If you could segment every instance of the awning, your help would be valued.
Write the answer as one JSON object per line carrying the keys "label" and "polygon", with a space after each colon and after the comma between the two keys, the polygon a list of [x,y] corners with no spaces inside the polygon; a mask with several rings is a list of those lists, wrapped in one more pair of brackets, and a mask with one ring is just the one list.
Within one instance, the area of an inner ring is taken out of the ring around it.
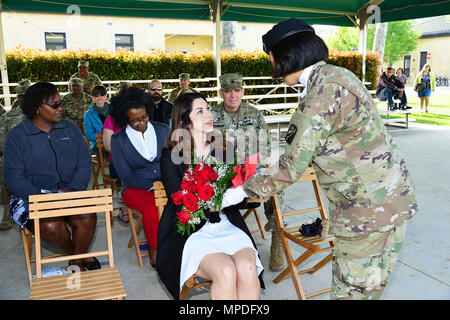
{"label": "awning", "polygon": [[[371,3],[378,4],[380,11],[380,22],[384,22],[419,18],[450,14],[450,0],[388,0],[382,1],[370,0],[307,0],[299,1],[279,0],[275,1],[259,0],[222,0],[222,16],[220,20],[249,22],[276,23],[291,17],[300,18],[311,24],[319,24],[343,26],[355,26],[351,19],[356,20],[358,10]],[[74,5],[79,6],[81,14],[96,15],[178,19],[210,20],[212,9],[217,1],[213,0],[2,0],[2,10],[9,10],[30,12],[67,13],[69,8]]]}

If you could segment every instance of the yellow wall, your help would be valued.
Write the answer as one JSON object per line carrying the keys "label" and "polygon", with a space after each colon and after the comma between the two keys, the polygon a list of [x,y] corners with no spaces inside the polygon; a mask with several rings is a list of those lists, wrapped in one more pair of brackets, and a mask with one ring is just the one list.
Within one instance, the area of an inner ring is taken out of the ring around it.
{"label": "yellow wall", "polygon": [[[34,48],[45,49],[44,32],[66,32],[67,49],[89,48],[115,50],[114,34],[133,34],[135,50],[173,49],[208,50],[214,50],[215,24],[209,21],[178,20],[100,16],[92,16],[82,15],[77,17],[63,14],[49,14],[14,12],[2,12],[2,17],[6,50],[21,45]],[[245,23],[237,23],[236,34],[236,44],[239,49],[248,50],[262,49],[261,36],[272,28],[273,24]],[[178,35],[177,37],[168,39],[168,35]],[[244,24],[247,30],[241,30]]]}
{"label": "yellow wall", "polygon": [[165,34],[165,50],[174,50],[179,49],[189,51],[212,51],[214,47],[214,36],[189,35]]}
{"label": "yellow wall", "polygon": [[[410,76],[408,80],[408,84],[413,85],[415,78],[419,72],[420,54],[421,51],[426,51],[431,53],[431,58],[426,62],[430,63],[433,72],[435,76],[444,76],[450,79],[450,61],[449,57],[450,47],[450,36],[445,37],[441,37],[421,39],[418,40],[418,45],[417,49],[410,53],[411,55],[411,69]],[[395,67],[403,67],[403,58],[395,63]]]}

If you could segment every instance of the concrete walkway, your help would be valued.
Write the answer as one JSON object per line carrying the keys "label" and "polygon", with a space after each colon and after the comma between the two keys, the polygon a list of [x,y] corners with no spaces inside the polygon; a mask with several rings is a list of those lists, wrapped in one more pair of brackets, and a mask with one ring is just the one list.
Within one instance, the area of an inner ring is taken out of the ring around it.
{"label": "concrete walkway", "polygon": [[[406,238],[399,260],[382,299],[450,299],[450,252],[448,248],[450,224],[450,127],[445,127],[410,123],[410,129],[389,129],[398,144],[414,180],[419,208],[419,214],[408,223]],[[171,299],[169,294],[150,265],[147,257],[144,258],[145,267],[141,270],[138,266],[134,249],[127,248],[130,233],[129,226],[117,221],[113,228],[114,251],[115,261],[122,276],[128,299]],[[28,299],[29,291],[24,255],[18,227],[16,225],[12,230],[0,233],[0,299]],[[267,240],[263,240],[258,234],[254,235],[265,270],[264,277],[266,289],[261,291],[261,299],[288,300],[298,299],[291,279],[286,279],[276,286],[272,281],[277,274],[269,270],[270,233]],[[289,187],[286,191],[286,205],[293,209],[310,207],[315,202],[311,184],[303,183]],[[301,278],[306,293],[329,287],[331,282],[331,264],[328,265],[314,275],[304,274]],[[93,244],[94,249],[105,248],[105,233],[104,222],[99,220],[98,227]],[[209,299],[209,289],[203,288],[191,292],[189,299]],[[323,257],[319,254],[311,258],[304,267],[312,266]],[[330,298],[330,293],[311,298],[318,300],[326,300]],[[250,230],[256,226],[254,218],[248,218]],[[107,261],[105,257],[101,257],[100,260],[105,267]],[[304,221],[309,222],[314,219],[305,215]],[[303,249],[297,249],[296,256],[301,253]]]}

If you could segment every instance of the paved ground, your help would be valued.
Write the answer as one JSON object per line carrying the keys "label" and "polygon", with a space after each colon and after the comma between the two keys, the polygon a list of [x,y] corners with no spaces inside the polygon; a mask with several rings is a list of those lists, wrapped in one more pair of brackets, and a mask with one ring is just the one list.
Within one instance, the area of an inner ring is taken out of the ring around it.
{"label": "paved ground", "polygon": [[[450,128],[411,123],[409,130],[392,128],[391,133],[396,140],[405,158],[416,185],[420,213],[409,222],[404,246],[401,252],[399,260],[382,299],[450,299],[450,254],[448,250],[450,223]],[[134,249],[127,248],[130,233],[129,226],[118,222],[113,227],[114,250],[115,260],[121,273],[127,293],[127,299],[149,299],[164,300],[171,298],[149,263],[147,257],[143,258],[146,266],[141,270],[138,266]],[[0,299],[28,299],[29,291],[23,249],[18,229],[16,225],[12,230],[0,233]],[[266,287],[261,293],[261,300],[272,299],[298,299],[292,281],[287,279],[276,285],[271,281],[278,275],[269,270],[270,234],[268,240],[262,240],[261,236],[255,234],[255,238],[265,270],[264,276]],[[303,183],[289,187],[286,192],[286,205],[294,209],[307,207],[313,204],[313,192],[310,183]],[[331,286],[331,265],[329,264],[314,275],[301,275],[304,288],[307,293]],[[98,223],[99,227],[96,233],[93,248],[105,248],[103,221]],[[209,289],[204,288],[191,292],[189,299],[209,299]],[[308,261],[305,267],[311,266],[323,256],[317,255]],[[327,293],[313,298],[317,300],[327,300],[331,296]],[[255,226],[254,218],[248,218],[250,230]],[[106,258],[100,258],[101,263],[106,266]],[[304,221],[312,221],[313,217],[305,217]],[[303,251],[298,248],[297,255]]]}

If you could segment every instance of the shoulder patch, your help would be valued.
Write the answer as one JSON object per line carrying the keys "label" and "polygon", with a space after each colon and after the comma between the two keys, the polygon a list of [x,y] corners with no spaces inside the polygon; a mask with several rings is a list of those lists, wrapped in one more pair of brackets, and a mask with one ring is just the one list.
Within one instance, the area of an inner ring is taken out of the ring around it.
{"label": "shoulder patch", "polygon": [[291,124],[289,127],[288,131],[286,135],[285,139],[288,144],[291,144],[297,132],[297,128],[295,124]]}

